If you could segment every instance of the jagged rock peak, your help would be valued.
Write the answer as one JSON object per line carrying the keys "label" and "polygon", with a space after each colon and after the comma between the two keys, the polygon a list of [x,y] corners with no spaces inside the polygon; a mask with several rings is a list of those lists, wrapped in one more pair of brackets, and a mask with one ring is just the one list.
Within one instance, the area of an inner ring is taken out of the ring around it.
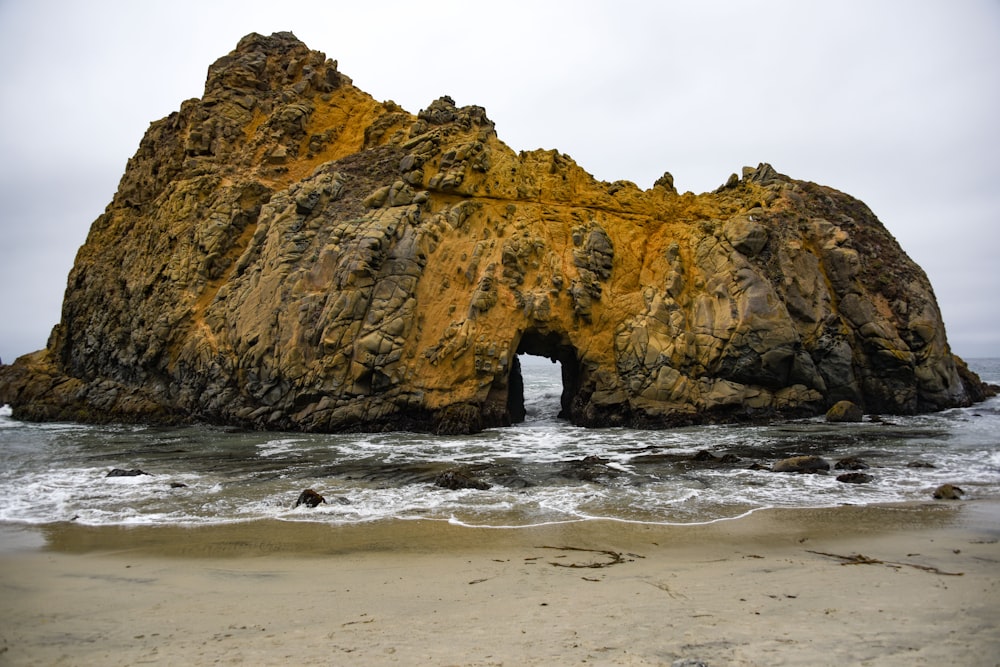
{"label": "jagged rock peak", "polygon": [[234,51],[220,58],[209,67],[205,90],[205,97],[226,93],[246,93],[255,94],[272,90],[283,85],[301,84],[297,92],[303,94],[307,85],[320,92],[329,92],[344,82],[337,69],[337,62],[326,58],[325,54],[311,50],[290,32],[278,32],[268,36],[252,33],[241,39]]}
{"label": "jagged rock peak", "polygon": [[555,149],[515,153],[499,139],[484,109],[440,97],[415,115],[363,93],[324,54],[310,50],[289,33],[248,36],[209,68],[204,95],[151,125],[126,169],[113,201],[93,225],[69,276],[62,316],[45,349],[0,368],[0,401],[12,404],[16,418],[175,422],[197,420],[273,429],[471,431],[518,421],[525,414],[518,354],[537,354],[562,364],[562,415],[580,425],[656,426],[822,414],[837,401],[851,401],[867,412],[910,413],[967,404],[984,396],[981,382],[951,354],[931,285],[866,205],[836,190],[784,176],[765,163],[734,175],[714,193],[678,195],[667,172],[647,191],[628,181],[600,182]]}

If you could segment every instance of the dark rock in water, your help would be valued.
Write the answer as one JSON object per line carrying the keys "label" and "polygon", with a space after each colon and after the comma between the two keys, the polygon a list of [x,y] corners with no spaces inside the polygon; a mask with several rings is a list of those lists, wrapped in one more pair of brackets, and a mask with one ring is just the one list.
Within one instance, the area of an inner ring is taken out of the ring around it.
{"label": "dark rock in water", "polygon": [[771,468],[772,472],[824,474],[830,470],[830,466],[829,462],[822,458],[817,456],[798,456],[781,460],[775,463]]}
{"label": "dark rock in water", "polygon": [[451,490],[468,489],[487,490],[491,488],[490,484],[482,480],[475,477],[467,471],[461,470],[448,470],[437,476],[434,482],[435,486],[446,488]]}
{"label": "dark rock in water", "polygon": [[945,484],[938,487],[933,493],[933,498],[940,500],[960,500],[965,493],[964,490],[951,484]]}
{"label": "dark rock in water", "polygon": [[307,507],[314,508],[321,504],[325,504],[327,501],[323,496],[311,489],[305,489],[299,495],[294,506],[306,505]]}
{"label": "dark rock in water", "polygon": [[741,461],[740,457],[732,453],[728,453],[718,456],[707,450],[701,450],[694,455],[691,459],[693,461],[715,463],[737,463]]}
{"label": "dark rock in water", "polygon": [[654,465],[662,465],[681,462],[685,458],[675,453],[663,452],[665,453],[647,454],[635,456],[631,460],[631,464]]}
{"label": "dark rock in water", "polygon": [[937,466],[929,462],[920,460],[916,460],[908,463],[906,467],[913,468],[919,468],[936,469]]}
{"label": "dark rock in water", "polygon": [[835,465],[835,469],[842,470],[863,470],[871,468],[866,462],[859,458],[855,457],[847,457],[839,460]]}
{"label": "dark rock in water", "polygon": [[148,475],[150,474],[140,469],[129,469],[129,470],[114,468],[105,477],[132,477],[137,476]]}
{"label": "dark rock in water", "polygon": [[524,489],[536,486],[536,484],[528,479],[520,476],[514,475],[497,480],[498,483],[507,488],[512,489]]}
{"label": "dark rock in water", "polygon": [[586,482],[600,483],[603,478],[616,477],[620,475],[619,471],[608,466],[610,460],[594,455],[590,455],[578,460],[572,461],[560,471],[560,476],[569,479]]}
{"label": "dark rock in water", "polygon": [[178,482],[171,482],[169,486],[171,487],[169,488],[187,488],[188,485]]}
{"label": "dark rock in water", "polygon": [[825,417],[827,422],[832,422],[836,423],[843,422],[862,422],[864,414],[861,408],[851,401],[843,400],[834,404],[827,412]]}
{"label": "dark rock in water", "polygon": [[532,487],[534,483],[528,479],[514,466],[509,464],[493,462],[487,465],[480,465],[463,468],[473,476],[481,479],[486,475],[490,481],[491,486],[500,486],[513,489],[520,489]]}
{"label": "dark rock in water", "polygon": [[836,479],[839,482],[855,484],[859,484],[868,483],[874,480],[874,476],[864,473],[854,472],[839,475]]}

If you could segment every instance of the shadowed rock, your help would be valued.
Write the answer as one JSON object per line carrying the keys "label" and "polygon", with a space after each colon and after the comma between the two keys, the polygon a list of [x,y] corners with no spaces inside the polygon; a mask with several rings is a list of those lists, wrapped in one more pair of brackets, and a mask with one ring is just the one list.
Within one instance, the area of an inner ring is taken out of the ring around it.
{"label": "shadowed rock", "polygon": [[131,477],[148,475],[150,474],[140,469],[123,469],[115,468],[107,473],[106,477]]}
{"label": "shadowed rock", "polygon": [[325,504],[327,502],[324,497],[312,489],[306,489],[301,492],[296,501],[294,507],[304,505],[310,508],[314,508],[321,504]]}
{"label": "shadowed rock", "polygon": [[848,457],[838,460],[835,465],[835,469],[842,470],[862,470],[869,469],[871,465],[859,458],[851,456],[853,457]]}
{"label": "shadowed rock", "polygon": [[846,473],[836,476],[837,482],[856,484],[868,483],[874,480],[873,476],[869,474],[857,472],[850,473]]}

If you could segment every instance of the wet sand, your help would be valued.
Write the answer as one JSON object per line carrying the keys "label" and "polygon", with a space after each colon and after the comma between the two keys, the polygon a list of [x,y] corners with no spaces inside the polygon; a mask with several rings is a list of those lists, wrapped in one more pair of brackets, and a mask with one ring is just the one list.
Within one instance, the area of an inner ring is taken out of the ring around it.
{"label": "wet sand", "polygon": [[1000,656],[1000,502],[983,501],[758,512],[745,518],[700,526],[656,526],[597,521],[508,530],[469,528],[428,521],[397,521],[345,527],[306,523],[258,522],[199,528],[94,528],[65,523],[30,529],[7,526],[0,529],[0,665],[260,664],[461,665],[666,665],[686,660],[712,665],[999,665]]}

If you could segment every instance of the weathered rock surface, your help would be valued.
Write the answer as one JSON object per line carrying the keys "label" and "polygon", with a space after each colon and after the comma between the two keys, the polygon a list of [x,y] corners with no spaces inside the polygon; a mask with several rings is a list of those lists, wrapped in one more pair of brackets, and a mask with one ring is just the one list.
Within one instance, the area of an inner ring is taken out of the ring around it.
{"label": "weathered rock surface", "polygon": [[932,495],[933,499],[944,500],[960,500],[965,495],[965,491],[959,487],[949,484],[943,484],[935,489]]}
{"label": "weathered rock surface", "polygon": [[840,400],[828,409],[825,415],[825,421],[835,423],[862,422],[864,415],[862,410],[859,406],[852,402],[847,400]]}
{"label": "weathered rock surface", "polygon": [[812,455],[804,455],[783,459],[775,462],[771,468],[772,472],[817,474],[815,473],[820,473],[824,474],[830,470],[830,463],[821,457]]}
{"label": "weathered rock surface", "polygon": [[465,433],[523,418],[518,353],[539,354],[562,364],[564,416],[579,425],[661,427],[679,424],[821,414],[839,400],[850,400],[869,413],[912,413],[968,404],[980,396],[981,382],[952,356],[930,283],[865,204],[830,188],[789,178],[765,164],[744,170],[712,194],[678,194],[668,173],[647,191],[628,181],[598,182],[568,156],[549,149],[515,153],[499,140],[483,109],[440,98],[416,115],[363,93],[329,60],[286,33],[250,36],[209,68],[204,95],[150,126],[106,211],[94,223],[69,277],[61,318],[44,349],[0,370],[0,401],[12,404],[16,418],[171,422],[197,420],[259,428],[319,431],[405,429]]}

